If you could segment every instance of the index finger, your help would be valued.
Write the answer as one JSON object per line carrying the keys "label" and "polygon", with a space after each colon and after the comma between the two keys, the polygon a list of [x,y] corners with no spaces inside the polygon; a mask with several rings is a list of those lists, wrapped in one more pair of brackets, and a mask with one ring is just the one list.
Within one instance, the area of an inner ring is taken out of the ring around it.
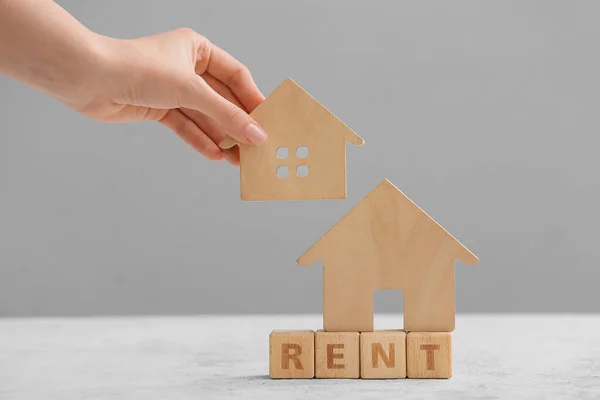
{"label": "index finger", "polygon": [[230,88],[231,90],[240,101],[245,109],[250,113],[264,100],[264,97],[258,88],[248,68],[243,64],[221,48],[209,42],[207,49],[209,53],[206,72]]}

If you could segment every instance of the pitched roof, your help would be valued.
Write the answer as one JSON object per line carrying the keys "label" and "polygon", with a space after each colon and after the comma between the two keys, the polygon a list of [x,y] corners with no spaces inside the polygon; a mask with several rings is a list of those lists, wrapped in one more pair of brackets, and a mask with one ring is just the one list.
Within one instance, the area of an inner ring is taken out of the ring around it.
{"label": "pitched roof", "polygon": [[[403,201],[414,209],[423,214],[441,230],[460,246],[459,259],[466,264],[476,264],[479,260],[478,258],[440,225],[401,191],[387,179],[385,179],[356,205],[339,221],[334,225],[316,242],[301,256],[298,258],[297,262],[302,265],[311,265],[323,256],[318,246],[320,242],[328,236],[335,228],[344,223],[347,218],[352,218],[353,212],[363,205],[367,202],[371,202],[375,197],[383,199],[387,196],[386,191],[391,192],[396,196],[401,196]],[[369,230],[369,227],[364,228]]]}
{"label": "pitched roof", "polygon": [[[276,109],[278,105],[274,100],[284,93],[288,95],[292,94],[299,97],[304,101],[310,100],[318,103],[322,109],[337,121],[338,123],[343,125],[347,129],[342,129],[345,134],[344,140],[348,142],[360,146],[364,144],[364,140],[319,102],[295,82],[291,78],[287,78],[284,82],[279,85],[250,115],[251,117],[257,110],[261,110],[265,108],[271,108]],[[227,149],[239,144],[241,144],[231,137],[227,137],[218,144],[223,149]]]}

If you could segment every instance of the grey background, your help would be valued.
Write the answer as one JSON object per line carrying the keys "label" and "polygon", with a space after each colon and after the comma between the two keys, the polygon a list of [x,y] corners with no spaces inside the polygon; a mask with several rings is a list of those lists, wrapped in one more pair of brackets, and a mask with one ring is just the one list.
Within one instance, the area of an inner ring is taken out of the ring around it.
{"label": "grey background", "polygon": [[[108,1],[84,2],[72,0],[60,3],[91,29],[115,37],[136,37],[185,26],[195,28],[248,65],[262,91],[268,95],[285,77],[292,77],[367,141],[363,148],[347,147],[348,199],[344,201],[246,203],[239,200],[238,171],[225,164],[207,162],[162,126],[150,123],[105,125],[86,118],[16,82],[0,77],[0,286],[0,316],[56,315],[319,312],[322,303],[320,266],[299,267],[294,260],[386,176],[482,259],[474,268],[457,263],[457,312],[600,312],[599,273],[597,257],[600,190],[598,146],[600,93],[599,2],[452,1],[377,2],[337,1]],[[395,296],[378,297],[377,311],[399,311]]]}

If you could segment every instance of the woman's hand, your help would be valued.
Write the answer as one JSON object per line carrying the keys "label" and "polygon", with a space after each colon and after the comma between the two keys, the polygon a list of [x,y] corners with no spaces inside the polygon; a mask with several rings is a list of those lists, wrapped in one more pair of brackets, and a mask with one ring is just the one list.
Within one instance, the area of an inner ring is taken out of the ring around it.
{"label": "woman's hand", "polygon": [[94,95],[77,110],[83,114],[100,121],[111,122],[150,120],[158,121],[174,131],[189,144],[211,160],[220,160],[224,157],[235,166],[239,163],[239,151],[237,147],[226,150],[219,149],[218,143],[228,135],[243,143],[262,145],[267,136],[248,114],[264,100],[251,75],[246,67],[226,52],[212,44],[209,40],[189,29],[179,29],[174,31],[132,40],[100,38],[99,42],[102,68],[105,72],[97,73]]}
{"label": "woman's hand", "polygon": [[182,29],[132,40],[113,39],[96,34],[85,27],[52,0],[0,0],[0,72],[12,77],[51,96],[83,114],[100,121],[113,122],[148,120],[158,121],[174,131],[197,150],[211,160],[226,159],[235,166],[240,162],[237,148],[222,151],[217,144],[228,135],[242,143],[260,145],[266,140],[266,133],[247,115],[264,99],[245,66],[202,36],[189,29]]}

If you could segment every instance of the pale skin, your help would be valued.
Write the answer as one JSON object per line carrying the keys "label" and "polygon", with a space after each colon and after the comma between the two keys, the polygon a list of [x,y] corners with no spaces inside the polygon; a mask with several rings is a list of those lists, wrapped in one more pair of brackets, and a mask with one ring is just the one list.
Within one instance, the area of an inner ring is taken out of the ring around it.
{"label": "pale skin", "polygon": [[72,109],[98,121],[106,122],[157,121],[173,131],[195,149],[210,160],[226,160],[233,165],[239,165],[238,147],[226,150],[219,149],[218,143],[228,136],[242,143],[261,146],[268,136],[249,115],[264,99],[249,71],[242,63],[198,33],[185,28],[150,36],[127,40],[111,38],[91,32],[52,0],[0,0],[0,73],[7,75],[60,101]]}

